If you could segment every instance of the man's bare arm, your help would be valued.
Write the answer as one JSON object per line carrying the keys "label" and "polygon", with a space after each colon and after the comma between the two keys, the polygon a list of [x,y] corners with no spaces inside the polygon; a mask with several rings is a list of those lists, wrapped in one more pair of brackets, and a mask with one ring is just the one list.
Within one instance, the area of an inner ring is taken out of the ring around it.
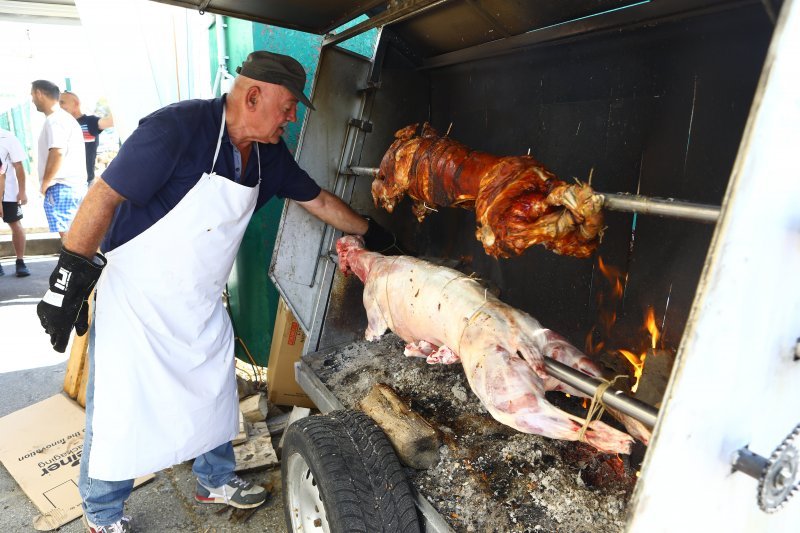
{"label": "man's bare arm", "polygon": [[113,116],[110,112],[109,114],[99,119],[98,126],[100,130],[104,130],[110,128],[114,126]]}
{"label": "man's bare arm", "polygon": [[116,209],[125,199],[104,182],[101,178],[97,178],[84,199],[66,235],[64,245],[70,251],[88,258],[93,257],[110,225]]}
{"label": "man's bare arm", "polygon": [[312,214],[324,222],[329,224],[347,234],[352,234],[363,235],[368,230],[368,224],[367,220],[357,213],[339,198],[326,190],[322,190],[318,196],[312,200],[298,203]]}
{"label": "man's bare arm", "polygon": [[51,148],[48,152],[48,154],[40,191],[44,195],[48,188],[50,187],[55,176],[60,169],[63,162],[63,149],[59,148]]}
{"label": "man's bare arm", "polygon": [[17,179],[18,187],[18,195],[17,200],[20,205],[24,205],[27,203],[26,186],[26,175],[24,167],[21,162],[12,163],[15,170]]}

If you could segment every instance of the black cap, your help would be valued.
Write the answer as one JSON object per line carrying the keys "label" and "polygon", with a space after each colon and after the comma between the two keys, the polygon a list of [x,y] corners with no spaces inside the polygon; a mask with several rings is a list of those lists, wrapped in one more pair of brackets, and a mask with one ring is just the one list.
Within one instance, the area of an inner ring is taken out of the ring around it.
{"label": "black cap", "polygon": [[290,56],[264,51],[256,51],[249,54],[247,58],[235,71],[239,74],[255,80],[284,86],[301,102],[311,109],[315,109],[303,92],[306,80],[306,74],[301,64]]}

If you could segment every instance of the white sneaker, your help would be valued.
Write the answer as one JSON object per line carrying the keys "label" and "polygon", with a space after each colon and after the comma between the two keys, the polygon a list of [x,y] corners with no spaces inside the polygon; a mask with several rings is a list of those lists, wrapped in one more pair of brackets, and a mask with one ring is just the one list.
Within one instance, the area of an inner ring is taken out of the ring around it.
{"label": "white sneaker", "polygon": [[124,516],[119,520],[112,524],[103,526],[99,526],[90,521],[84,513],[83,518],[83,522],[89,533],[128,533],[132,532],[131,519],[129,516]]}
{"label": "white sneaker", "polygon": [[236,476],[234,476],[227,484],[216,488],[208,488],[198,481],[195,496],[196,501],[200,503],[212,503],[225,504],[244,509],[257,507],[261,505],[266,501],[267,495],[267,491],[259,485],[255,485]]}

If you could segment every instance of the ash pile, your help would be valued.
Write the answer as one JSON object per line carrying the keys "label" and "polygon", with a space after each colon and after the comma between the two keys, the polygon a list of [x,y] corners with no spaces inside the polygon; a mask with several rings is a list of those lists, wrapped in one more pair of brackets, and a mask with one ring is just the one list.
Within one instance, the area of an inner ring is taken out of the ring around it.
{"label": "ash pile", "polygon": [[[645,448],[638,443],[630,456],[603,454],[585,443],[561,441],[519,432],[495,421],[472,392],[460,365],[429,365],[422,359],[408,358],[403,355],[404,342],[392,333],[375,342],[359,341],[305,356],[304,360],[326,386],[346,408],[354,409],[375,383],[384,383],[392,387],[411,409],[426,419],[442,436],[438,463],[426,470],[407,469],[410,481],[457,532],[615,532],[624,530],[627,506]],[[579,415],[585,414],[580,400],[557,393],[548,393],[548,400],[564,409]],[[612,425],[617,423],[606,416],[603,420]]]}

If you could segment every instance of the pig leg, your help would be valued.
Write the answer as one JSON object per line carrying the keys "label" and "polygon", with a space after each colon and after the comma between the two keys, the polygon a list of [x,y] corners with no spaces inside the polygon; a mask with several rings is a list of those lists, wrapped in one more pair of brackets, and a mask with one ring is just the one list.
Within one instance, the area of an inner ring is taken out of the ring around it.
{"label": "pig leg", "polygon": [[646,445],[648,445],[652,435],[652,430],[639,421],[612,408],[606,406],[606,411],[610,413],[613,417],[622,423],[628,433]]}
{"label": "pig leg", "polygon": [[501,349],[512,354],[517,354],[542,380],[547,377],[541,347],[545,342],[543,335],[545,331],[537,321],[528,315],[512,309],[499,302],[489,302],[481,307],[470,320],[462,332],[459,347],[461,357],[464,358],[464,353],[478,354],[487,349]]}
{"label": "pig leg", "polygon": [[[511,354],[496,344],[493,348],[487,347],[483,354],[464,358],[465,370],[472,389],[495,419],[521,431],[564,440],[578,440],[582,424],[581,420],[558,409],[545,399],[543,381],[523,359],[515,354]],[[585,432],[585,440],[603,453],[630,453],[631,437],[598,421],[593,421]]]}
{"label": "pig leg", "polygon": [[[599,368],[587,357],[575,347],[568,343],[555,333],[548,331],[549,342],[545,348],[546,355],[588,375],[598,378],[602,378],[602,374]],[[623,424],[627,431],[633,436],[645,444],[649,443],[652,432],[641,422],[616,410],[606,407],[606,411]],[[545,381],[545,390],[552,391],[559,391],[580,397],[590,398],[589,396],[549,376]]]}
{"label": "pig leg", "polygon": [[404,351],[404,355],[408,357],[416,357],[427,358],[436,351],[438,347],[424,340],[414,343],[410,343],[405,346]]}
{"label": "pig leg", "polygon": [[[597,365],[575,347],[554,332],[547,330],[546,333],[547,342],[543,348],[544,355],[562,363],[574,369],[596,378],[601,379],[602,373]],[[587,397],[587,395],[556,379],[548,376],[545,382],[545,390],[550,391],[557,391],[580,397]]]}
{"label": "pig leg", "polygon": [[407,357],[425,357],[428,364],[453,364],[459,362],[460,358],[449,347],[445,346],[438,347],[430,342],[422,340],[415,343],[410,343],[405,346],[404,353]]}
{"label": "pig leg", "polygon": [[438,350],[427,357],[427,364],[443,364],[447,365],[456,363],[460,361],[460,357],[447,346],[441,346]]}

